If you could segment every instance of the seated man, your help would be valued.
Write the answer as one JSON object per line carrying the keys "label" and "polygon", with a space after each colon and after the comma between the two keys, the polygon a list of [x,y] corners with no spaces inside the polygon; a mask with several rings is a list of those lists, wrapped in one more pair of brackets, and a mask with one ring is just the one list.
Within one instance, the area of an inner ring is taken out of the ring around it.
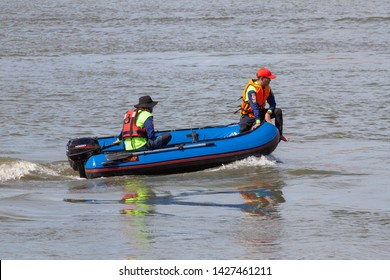
{"label": "seated man", "polygon": [[124,142],[125,150],[130,151],[139,151],[159,149],[167,145],[172,137],[170,133],[163,134],[159,136],[155,135],[152,112],[154,107],[158,102],[152,100],[151,96],[143,96],[139,98],[139,104],[133,106],[137,109],[132,109],[126,112],[123,123],[123,128],[119,136],[117,141],[113,142],[119,144],[123,140]]}
{"label": "seated man", "polygon": [[[269,85],[272,78],[273,79],[277,77],[271,73],[271,71],[266,68],[260,68],[257,73],[257,79],[251,79],[244,89],[242,97],[242,103],[240,111],[241,115],[240,124],[240,133],[247,131],[251,129],[256,129],[260,124],[262,119],[269,123],[272,123],[271,119],[275,117],[275,125],[278,129],[280,134],[280,140],[287,142],[289,139],[283,135],[283,120],[282,111],[280,108],[276,108],[276,104],[274,95]],[[267,102],[270,106],[267,110],[265,107]]]}

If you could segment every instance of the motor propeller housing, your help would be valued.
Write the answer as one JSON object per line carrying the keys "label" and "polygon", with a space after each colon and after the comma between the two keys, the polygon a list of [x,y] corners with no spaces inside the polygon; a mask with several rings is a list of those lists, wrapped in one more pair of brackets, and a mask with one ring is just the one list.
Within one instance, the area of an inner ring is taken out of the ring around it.
{"label": "motor propeller housing", "polygon": [[75,170],[80,172],[80,176],[85,177],[84,165],[88,158],[93,155],[99,153],[101,149],[100,145],[99,145],[97,137],[93,138],[89,137],[80,138],[70,139],[67,144],[66,149],[66,153],[70,166]]}

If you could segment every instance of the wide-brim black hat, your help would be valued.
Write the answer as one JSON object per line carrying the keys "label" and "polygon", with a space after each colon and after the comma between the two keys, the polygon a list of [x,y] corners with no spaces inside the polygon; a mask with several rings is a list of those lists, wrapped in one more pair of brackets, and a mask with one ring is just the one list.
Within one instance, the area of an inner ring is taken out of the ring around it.
{"label": "wide-brim black hat", "polygon": [[139,98],[139,104],[134,105],[134,107],[139,108],[148,108],[153,107],[159,102],[157,101],[153,101],[151,97],[149,96],[143,96]]}

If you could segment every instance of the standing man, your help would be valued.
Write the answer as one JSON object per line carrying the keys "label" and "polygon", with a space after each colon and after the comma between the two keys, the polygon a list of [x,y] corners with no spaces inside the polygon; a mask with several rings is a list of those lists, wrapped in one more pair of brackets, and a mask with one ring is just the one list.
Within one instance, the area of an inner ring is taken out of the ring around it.
{"label": "standing man", "polygon": [[123,140],[124,142],[125,150],[130,151],[138,151],[159,149],[167,145],[172,137],[170,133],[167,133],[157,136],[155,134],[152,111],[153,113],[153,108],[158,102],[152,100],[151,96],[143,96],[139,98],[139,103],[133,106],[137,109],[132,109],[126,112],[123,123],[123,128],[115,143],[119,143]]}
{"label": "standing man", "polygon": [[[272,124],[271,118],[275,118],[275,125],[280,133],[280,140],[287,142],[289,139],[283,135],[283,120],[282,111],[280,108],[276,108],[276,104],[275,97],[269,85],[271,80],[277,77],[273,75],[269,69],[265,68],[260,68],[257,73],[257,79],[251,79],[243,90],[241,107],[240,112],[241,116],[240,123],[240,133],[250,130],[256,129],[260,124],[262,120]],[[269,109],[265,108],[267,102],[269,105]]]}

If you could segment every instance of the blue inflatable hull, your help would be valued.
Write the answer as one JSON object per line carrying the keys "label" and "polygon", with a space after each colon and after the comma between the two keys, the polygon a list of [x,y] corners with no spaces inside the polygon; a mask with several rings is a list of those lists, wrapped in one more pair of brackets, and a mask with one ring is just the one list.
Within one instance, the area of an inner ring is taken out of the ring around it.
{"label": "blue inflatable hull", "polygon": [[[170,143],[166,148],[156,150],[139,152],[131,152],[125,151],[123,146],[114,146],[103,150],[99,153],[91,155],[85,162],[83,167],[85,172],[85,177],[90,178],[129,175],[151,175],[179,173],[197,171],[219,166],[251,156],[267,155],[273,152],[276,148],[279,142],[279,133],[273,124],[264,123],[259,127],[252,131],[240,134],[238,124],[234,124],[226,126],[220,126],[157,132],[160,134],[169,132],[172,136]],[[117,137],[105,137],[101,138],[96,138],[100,147],[107,147],[115,141]],[[80,176],[84,177],[81,172]]]}

